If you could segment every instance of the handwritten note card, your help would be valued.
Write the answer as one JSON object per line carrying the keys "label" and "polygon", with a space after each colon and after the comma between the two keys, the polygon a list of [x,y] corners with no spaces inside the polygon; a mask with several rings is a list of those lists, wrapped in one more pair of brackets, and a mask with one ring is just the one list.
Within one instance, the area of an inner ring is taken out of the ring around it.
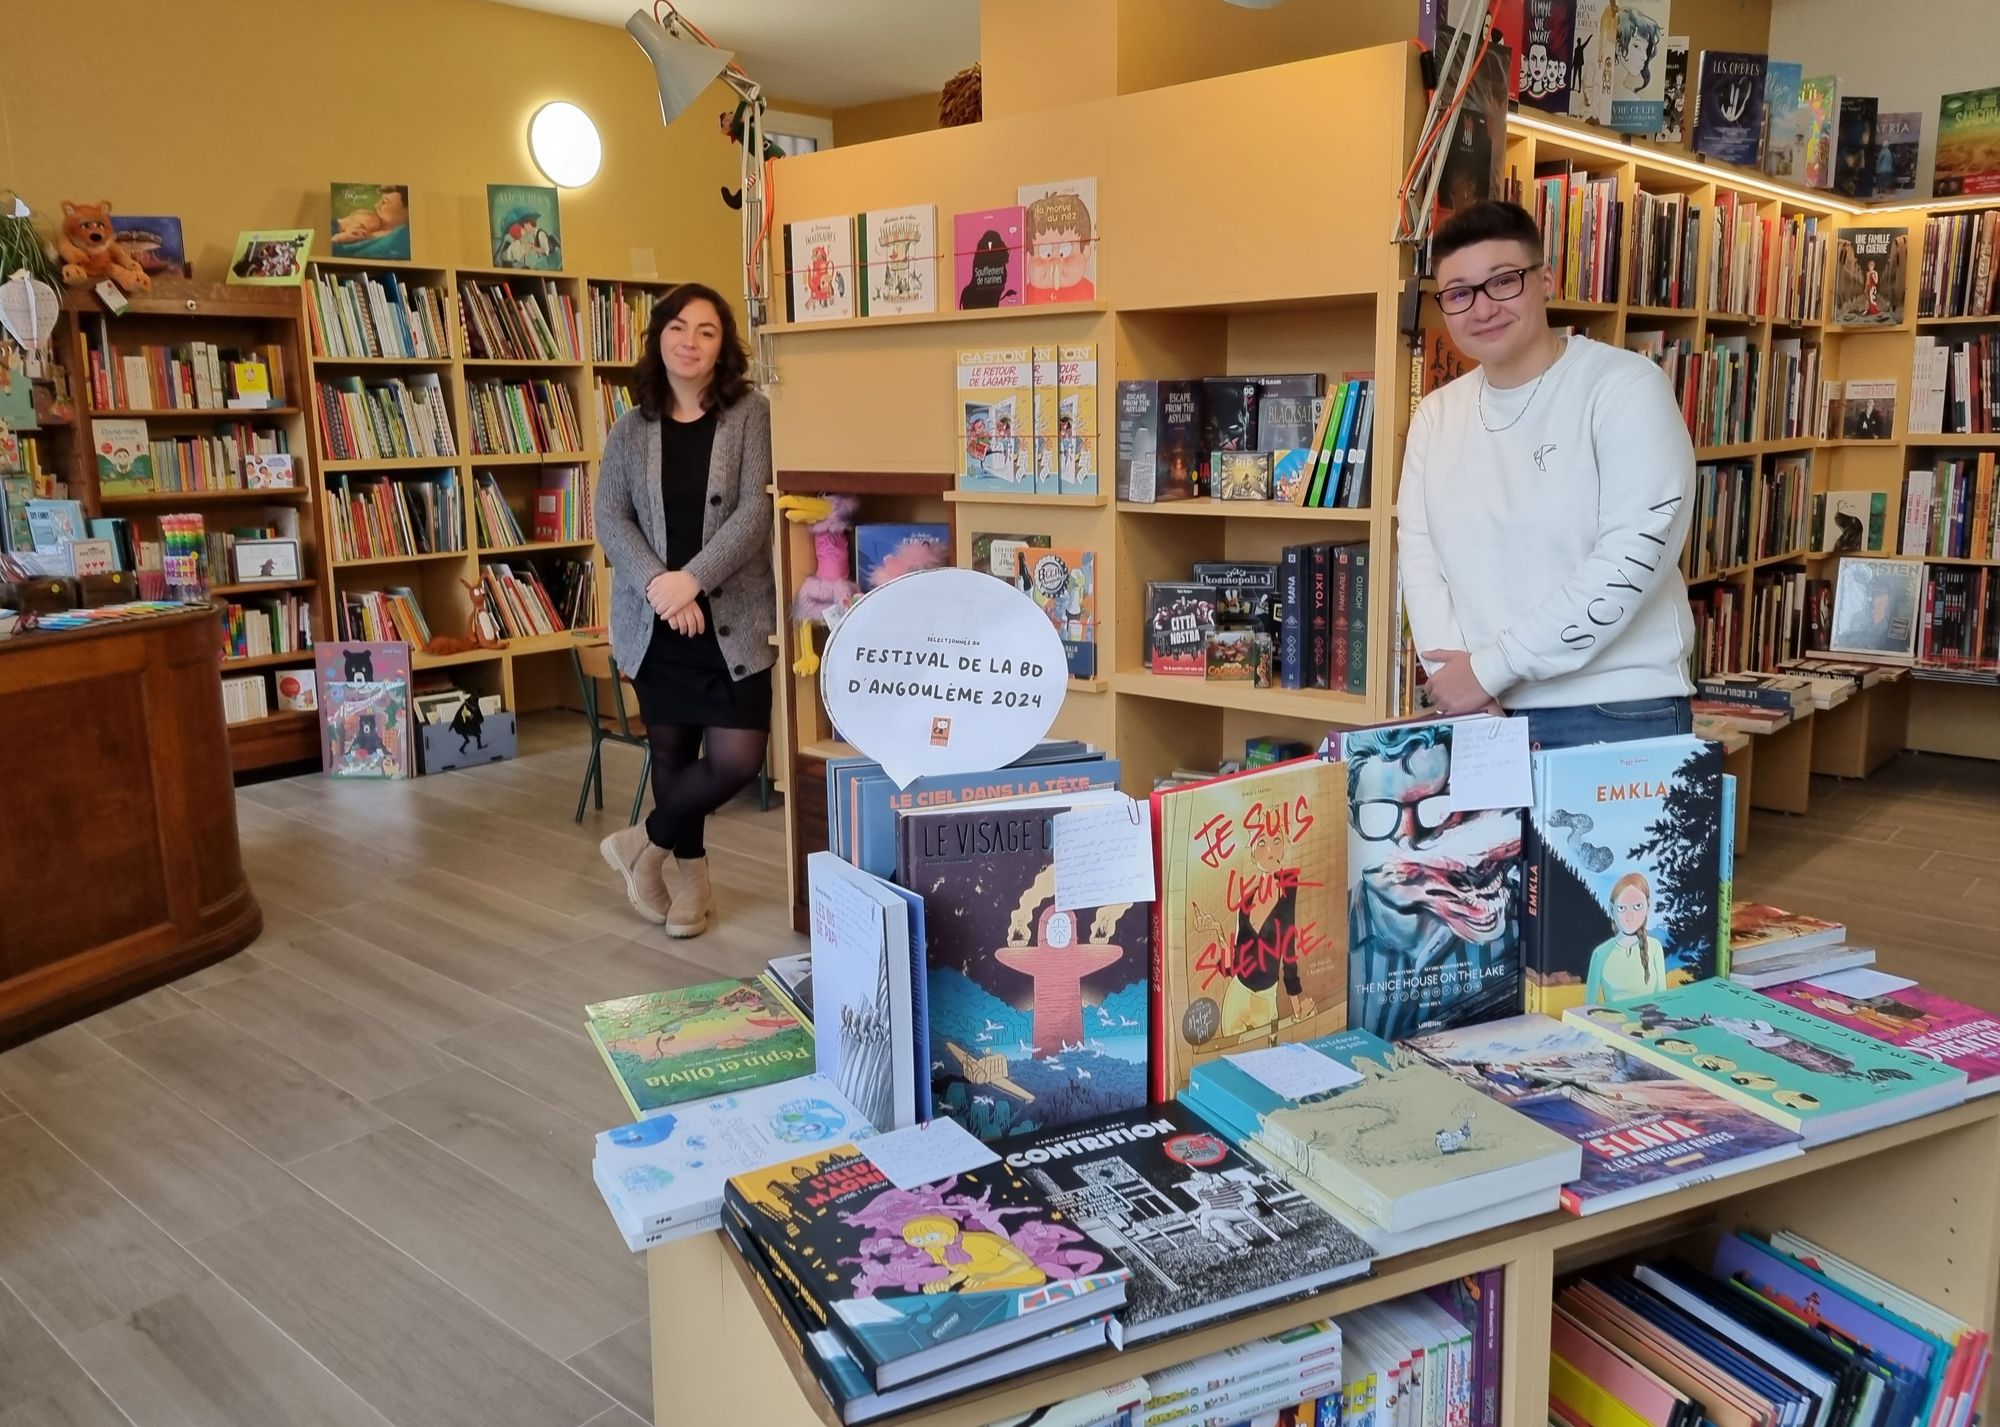
{"label": "handwritten note card", "polygon": [[1893,994],[1917,984],[1915,980],[1881,972],[1872,967],[1857,967],[1810,978],[1811,984],[1843,996],[1862,999]]}
{"label": "handwritten note card", "polygon": [[1532,802],[1528,720],[1524,717],[1463,720],[1453,724],[1448,807],[1456,812],[1525,807]]}
{"label": "handwritten note card", "polygon": [[998,1161],[998,1155],[953,1120],[940,1118],[933,1121],[869,1138],[856,1147],[899,1189],[913,1190]]}
{"label": "handwritten note card", "polygon": [[1361,1083],[1362,1077],[1347,1066],[1301,1043],[1288,1043],[1233,1055],[1230,1062],[1277,1095],[1294,1101]]}
{"label": "handwritten note card", "polygon": [[1149,902],[1155,899],[1155,891],[1150,804],[1122,796],[1101,804],[1056,814],[1052,820],[1054,837],[1055,907],[1059,909],[1093,908],[1128,902]]}

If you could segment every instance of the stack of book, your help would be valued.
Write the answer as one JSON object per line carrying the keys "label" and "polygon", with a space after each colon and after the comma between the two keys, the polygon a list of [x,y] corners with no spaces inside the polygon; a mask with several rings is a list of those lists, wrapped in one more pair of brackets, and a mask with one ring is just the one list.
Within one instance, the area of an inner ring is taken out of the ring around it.
{"label": "stack of book", "polygon": [[1816,661],[1797,659],[1777,660],[1774,672],[1806,680],[1809,687],[1811,707],[1816,711],[1828,711],[1845,703],[1859,691],[1861,686],[1856,679],[1842,674],[1815,672],[1806,666]]}
{"label": "stack of book", "polygon": [[339,638],[343,640],[379,643],[404,642],[419,650],[429,643],[432,634],[413,590],[405,585],[377,591],[343,592],[337,613]]}
{"label": "stack of book", "polygon": [[1867,969],[1828,972],[1768,988],[1766,994],[1779,1001],[1877,1040],[1960,1069],[1968,1076],[1967,1098],[2000,1092],[2000,1021],[1988,1012],[1925,990],[1912,980]]}
{"label": "stack of book", "polygon": [[1789,912],[1766,903],[1738,903],[1731,910],[1729,977],[1738,984],[1758,989],[1829,972],[1872,965],[1876,957],[1873,948],[1847,946],[1843,924]]}
{"label": "stack of book", "polygon": [[1792,674],[1740,671],[1716,674],[1697,682],[1696,703],[1726,717],[1744,717],[1769,726],[1781,727],[1812,712],[1815,706],[1812,680]]}
{"label": "stack of book", "polygon": [[1323,1398],[1337,1404],[1346,1380],[1345,1325],[1322,1318],[1293,1329],[1152,1373],[1146,1378],[1142,1406],[1134,1420],[1161,1427],[1175,1427],[1212,1422],[1240,1422],[1292,1408],[1291,1421],[1310,1427],[1319,1419],[1318,1404]]}
{"label": "stack of book", "polygon": [[590,360],[596,363],[627,364],[637,360],[656,297],[652,289],[640,287],[627,288],[623,283],[593,283],[589,287],[591,346]]}
{"label": "stack of book", "polygon": [[330,492],[329,510],[334,560],[351,561],[447,552],[464,548],[464,528],[456,472],[444,469],[434,475],[350,480],[345,474],[336,477]]}

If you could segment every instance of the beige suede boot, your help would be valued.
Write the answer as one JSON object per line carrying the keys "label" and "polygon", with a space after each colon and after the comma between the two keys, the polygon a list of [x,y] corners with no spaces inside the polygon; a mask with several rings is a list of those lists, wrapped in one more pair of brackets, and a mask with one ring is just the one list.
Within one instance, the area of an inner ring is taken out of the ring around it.
{"label": "beige suede boot", "polygon": [[643,824],[636,824],[604,838],[599,846],[603,858],[623,879],[630,904],[639,915],[655,925],[667,922],[671,904],[661,874],[669,860],[664,850],[651,843]]}
{"label": "beige suede boot", "polygon": [[683,939],[700,935],[706,928],[712,909],[712,889],[706,856],[692,859],[668,858],[663,865],[662,880],[671,902],[665,922],[665,932],[670,938]]}

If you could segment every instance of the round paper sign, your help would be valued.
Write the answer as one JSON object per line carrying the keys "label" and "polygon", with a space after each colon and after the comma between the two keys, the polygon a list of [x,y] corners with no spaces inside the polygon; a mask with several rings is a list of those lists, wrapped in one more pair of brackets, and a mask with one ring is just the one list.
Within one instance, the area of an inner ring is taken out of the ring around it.
{"label": "round paper sign", "polygon": [[979,571],[954,568],[919,572],[892,581],[867,594],[848,611],[828,637],[820,670],[821,694],[831,720],[842,735],[881,766],[900,789],[922,775],[988,771],[1005,766],[1032,748],[1046,733],[1066,695],[1068,671],[1063,644],[1049,618],[1033,599],[1010,584]]}

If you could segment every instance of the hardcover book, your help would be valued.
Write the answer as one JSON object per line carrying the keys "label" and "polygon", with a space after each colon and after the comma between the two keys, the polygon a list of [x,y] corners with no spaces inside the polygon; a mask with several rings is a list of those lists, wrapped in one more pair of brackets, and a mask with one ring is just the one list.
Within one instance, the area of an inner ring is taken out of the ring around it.
{"label": "hardcover book", "polygon": [[1763,131],[1763,111],[1767,55],[1705,50],[1700,54],[1692,148],[1713,158],[1756,168]]}
{"label": "hardcover book", "polygon": [[1017,206],[956,214],[953,227],[954,283],[959,311],[1020,305],[1024,302],[1023,277],[1024,210]]}
{"label": "hardcover book", "polygon": [[784,224],[783,233],[788,322],[800,322],[849,318],[856,316],[856,273],[853,220],[848,214]]}
{"label": "hardcover book", "polygon": [[760,976],[624,997],[584,1007],[587,1033],[605,1062],[635,1118],[645,1118],[681,1102],[760,1086],[810,1073],[814,1065],[813,1033],[794,1016],[787,997]]}
{"label": "hardcover book", "polygon": [[1128,1344],[1322,1289],[1366,1272],[1372,1252],[1366,1243],[1274,1174],[1241,1154],[1190,1110],[1176,1104],[1156,1104],[1062,1129],[1015,1135],[993,1146],[1010,1169],[1025,1175],[1055,1212],[1132,1269],[1123,1316]]}
{"label": "hardcover book", "polygon": [[1615,132],[1656,135],[1664,125],[1667,24],[1670,6],[1669,0],[1619,0],[1615,41],[1611,51],[1612,76],[1607,123]]}
{"label": "hardcover book", "polygon": [[857,584],[864,593],[905,574],[951,564],[951,531],[947,523],[899,523],[895,524],[866,524],[854,526]]}
{"label": "hardcover book", "polygon": [[1149,581],[1147,585],[1146,653],[1148,669],[1155,674],[1192,677],[1202,676],[1204,639],[1215,627],[1217,590],[1212,586],[1198,583]]}
{"label": "hardcover book", "polygon": [[327,688],[321,702],[324,769],[330,777],[399,779],[412,776],[410,715],[407,682],[374,682],[340,681]]}
{"label": "hardcover book", "polygon": [[970,567],[1012,583],[1018,569],[1018,552],[1025,548],[1051,549],[1052,537],[1043,533],[1020,534],[976,531],[970,535]]}
{"label": "hardcover book", "polygon": [[1032,357],[1028,347],[962,350],[957,353],[958,417],[962,451],[958,482],[960,489],[1028,494],[1033,488],[1032,409]]}
{"label": "hardcover book", "polygon": [[1709,979],[1644,999],[1566,1011],[1564,1019],[1801,1134],[1808,1147],[1957,1104],[1966,1095],[1966,1072],[1876,1040],[1726,980]]}
{"label": "hardcover book", "polygon": [[1521,104],[1550,113],[1565,114],[1569,112],[1571,66],[1577,0],[1525,0],[1519,90]]}
{"label": "hardcover book", "polygon": [[1349,964],[1348,1023],[1388,1040],[1512,1014],[1520,1008],[1522,996],[1523,822],[1519,809],[1450,812],[1448,796],[1454,724],[1431,721],[1356,730],[1342,740],[1347,770],[1346,884]]}
{"label": "hardcover book", "polygon": [[1943,94],[1940,99],[1939,124],[1933,163],[1933,197],[1952,197],[2000,192],[2000,87]]}
{"label": "hardcover book", "polygon": [[1844,389],[1840,435],[1847,440],[1890,440],[1894,435],[1897,382],[1890,380],[1847,381]]}
{"label": "hardcover book", "polygon": [[1911,985],[1872,996],[1854,996],[1805,980],[1768,988],[1765,995],[1878,1040],[1966,1072],[1969,1097],[2000,1091],[2000,1020],[1988,1012]]}
{"label": "hardcover book", "polygon": [[918,1048],[914,999],[922,994],[923,947],[910,945],[908,909],[897,889],[822,849],[807,857],[809,925],[812,958],[817,969],[812,1017],[816,1066],[880,1132],[918,1123],[917,1079],[928,1079],[927,1059]]}
{"label": "hardcover book", "polygon": [[1096,344],[1062,344],[1057,351],[1056,467],[1057,493],[1067,495],[1096,495],[1099,488],[1098,362]]}
{"label": "hardcover book", "polygon": [[1872,97],[1844,95],[1840,98],[1833,189],[1847,198],[1869,198],[1873,196],[1877,144],[1875,130],[1879,100]]}
{"label": "hardcover book", "polygon": [[1918,192],[1918,159],[1924,115],[1918,112],[1878,113],[1875,127],[1876,149],[1873,195],[1877,198],[1910,198]]}
{"label": "hardcover book", "polygon": [[1016,194],[1022,215],[1026,303],[1088,302],[1094,299],[1098,241],[1096,217],[1099,210],[1095,177],[1021,186]]}
{"label": "hardcover book", "polygon": [[1715,745],[1690,737],[1672,737],[1550,751],[1534,755],[1535,798],[1528,824],[1525,954],[1527,1009],[1552,1016],[1579,1004],[1598,1005],[1651,995],[1719,974],[1718,951],[1721,820],[1721,752]]}
{"label": "hardcover book", "polygon": [[1800,83],[1800,107],[1802,111],[1804,182],[1811,188],[1829,188],[1832,182],[1839,107],[1837,75],[1805,76]]}
{"label": "hardcover book", "polygon": [[155,480],[146,421],[138,418],[92,418],[91,435],[100,495],[146,494],[154,490]]}
{"label": "hardcover book", "polygon": [[902,815],[897,882],[922,896],[928,933],[926,954],[930,1068],[934,1106],[982,1139],[1067,1124],[1145,1103],[1147,1042],[1148,906],[1142,902],[1059,910],[1055,905],[1053,816],[1090,798],[1058,795],[1021,803],[977,806]]}
{"label": "hardcover book", "polygon": [[404,184],[349,183],[335,182],[330,185],[330,250],[332,257],[408,261],[412,255],[408,185]]}
{"label": "hardcover book", "polygon": [[1121,1306],[1130,1274],[1117,1256],[1087,1241],[1027,1176],[1003,1161],[913,1189],[899,1189],[868,1159],[864,1144],[839,1144],[729,1178],[725,1206],[814,1319],[843,1339],[879,1390],[900,1386],[972,1357],[1049,1333]]}
{"label": "hardcover book", "polygon": [[1843,326],[1898,325],[1902,320],[1909,233],[1898,228],[1842,228],[1835,233],[1832,321]]}
{"label": "hardcover book", "polygon": [[1116,496],[1121,500],[1152,502],[1191,498],[1196,494],[1203,454],[1203,386],[1198,380],[1122,380],[1117,384],[1118,422],[1116,436]]}
{"label": "hardcover book", "polygon": [[1806,113],[1801,104],[1802,65],[1795,63],[1770,60],[1766,70],[1765,128],[1762,161],[1763,171],[1788,182],[1803,183]]}
{"label": "hardcover book", "polygon": [[1794,951],[1839,944],[1846,938],[1843,924],[1783,910],[1767,904],[1739,903],[1731,908],[1731,964],[1740,967],[1782,951]]}
{"label": "hardcover book", "polygon": [[935,312],[937,308],[937,218],[935,205],[925,204],[861,212],[856,221],[856,246],[862,266],[859,303],[861,316]]}
{"label": "hardcover book", "polygon": [[1153,976],[1153,1095],[1164,1101],[1186,1086],[1194,1064],[1229,1052],[1321,1035],[1346,1025],[1346,923],[1339,902],[1346,848],[1340,824],[1346,774],[1343,764],[1305,758],[1152,794],[1160,876],[1154,930],[1159,962]]}
{"label": "hardcover book", "polygon": [[1094,678],[1097,601],[1095,554],[1090,550],[1047,548],[1018,551],[1017,585],[1043,610],[1062,641],[1072,678]]}
{"label": "hardcover book", "polygon": [[1745,1171],[1800,1153],[1798,1136],[1753,1113],[1677,1077],[1578,1027],[1536,1014],[1417,1036],[1404,1045],[1491,1099],[1574,1141],[1582,1150],[1582,1176],[1563,1190],[1564,1207],[1576,1215],[1597,1212],[1726,1175]]}

